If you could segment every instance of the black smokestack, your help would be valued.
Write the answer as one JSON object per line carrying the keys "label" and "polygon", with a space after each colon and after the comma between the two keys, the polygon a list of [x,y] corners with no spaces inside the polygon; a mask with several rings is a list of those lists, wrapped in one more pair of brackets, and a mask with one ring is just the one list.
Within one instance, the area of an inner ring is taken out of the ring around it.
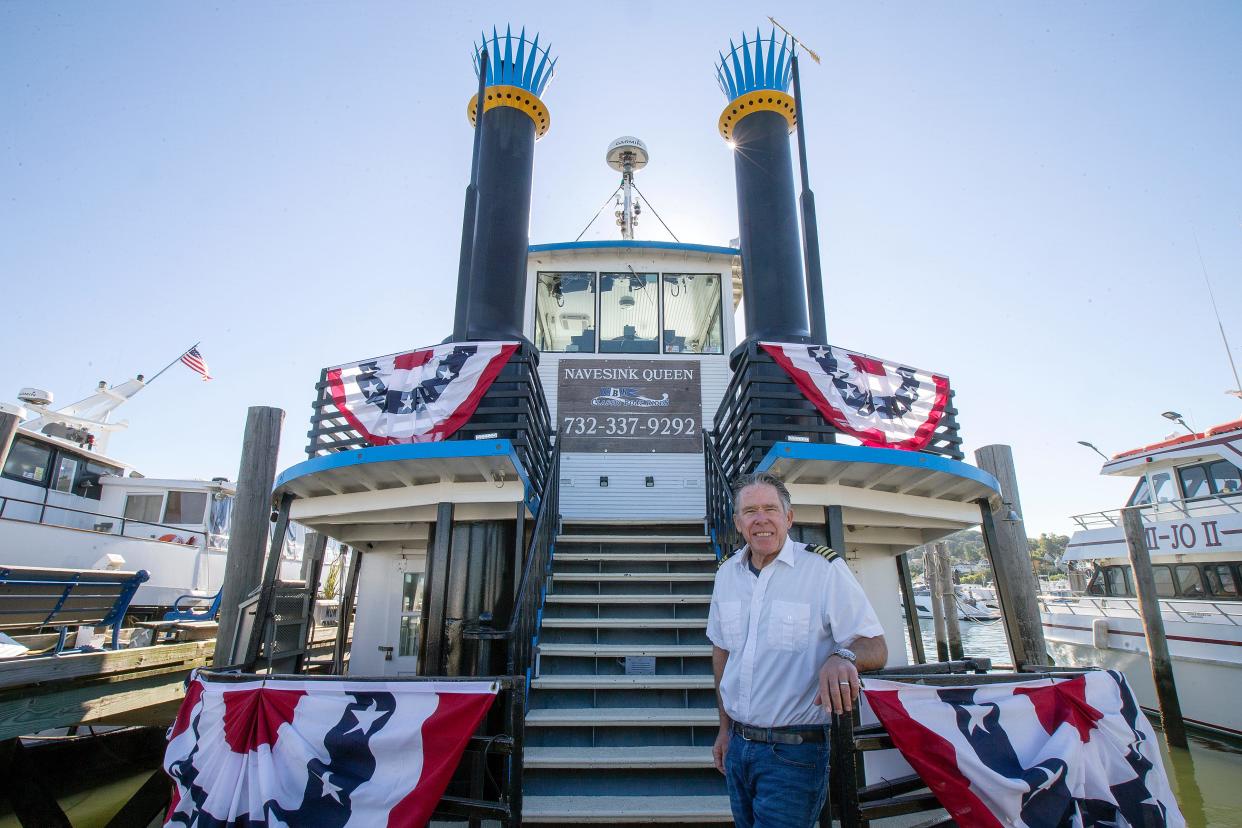
{"label": "black smokestack", "polygon": [[470,115],[479,130],[477,169],[477,205],[465,284],[458,287],[459,306],[464,296],[465,307],[457,307],[454,338],[460,340],[522,340],[529,221],[535,141],[548,131],[549,114],[539,97],[552,76],[555,63],[537,41],[526,40],[524,28],[516,39],[507,28],[504,41],[494,32],[490,43],[484,35],[483,45],[488,51],[483,86],[482,117],[478,117],[478,96],[470,102]]}
{"label": "black smokestack", "polygon": [[790,53],[786,39],[777,45],[774,34],[765,42],[757,31],[754,40],[743,39],[740,47],[730,42],[731,53],[723,55],[716,75],[729,101],[719,120],[720,133],[734,149],[747,340],[804,341],[809,338],[789,134],[794,125],[795,102],[787,92],[790,80]]}

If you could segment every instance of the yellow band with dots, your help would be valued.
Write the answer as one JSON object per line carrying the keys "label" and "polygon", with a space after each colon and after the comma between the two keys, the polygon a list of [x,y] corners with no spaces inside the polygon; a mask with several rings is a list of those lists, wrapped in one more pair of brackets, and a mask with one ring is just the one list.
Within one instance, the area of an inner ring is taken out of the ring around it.
{"label": "yellow band with dots", "polygon": [[721,135],[727,141],[731,140],[732,132],[735,125],[747,115],[757,111],[774,111],[784,116],[789,124],[789,131],[793,131],[796,125],[795,106],[794,98],[789,94],[775,90],[757,90],[737,98],[726,106],[719,119],[718,126]]}
{"label": "yellow band with dots", "polygon": [[[497,85],[484,88],[484,112],[488,111],[496,107],[507,106],[521,110],[531,117],[536,129],[536,139],[543,137],[550,127],[550,113],[541,100],[529,91],[515,86]],[[472,96],[468,104],[467,115],[472,125],[476,125],[477,95]]]}

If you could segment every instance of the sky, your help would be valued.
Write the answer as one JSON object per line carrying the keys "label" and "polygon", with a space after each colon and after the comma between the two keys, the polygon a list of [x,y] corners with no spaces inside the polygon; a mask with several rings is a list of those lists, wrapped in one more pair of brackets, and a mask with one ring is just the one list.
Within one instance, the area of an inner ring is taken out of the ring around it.
{"label": "sky", "polygon": [[[315,384],[323,367],[439,342],[450,332],[472,133],[464,112],[476,86],[470,58],[482,27],[527,26],[560,60],[545,94],[552,130],[536,146],[531,243],[573,240],[617,184],[604,150],[619,135],[638,135],[652,155],[637,184],[681,241],[723,245],[738,235],[732,157],[715,129],[724,101],[712,68],[717,52],[773,15],[823,58],[802,68],[810,176],[818,207],[829,336],[833,344],[945,373],[954,387],[967,458],[987,443],[1012,445],[1028,535],[1072,530],[1071,515],[1120,506],[1132,481],[1098,477],[1100,458],[1075,442],[1089,440],[1109,454],[1158,440],[1178,429],[1159,414],[1176,409],[1198,430],[1242,415],[1203,273],[1208,273],[1234,358],[1242,365],[1242,7],[1234,2],[950,3],[625,3],[438,4],[383,2],[0,2],[0,398],[12,402],[21,386],[50,387],[64,404],[141,372],[149,377],[196,341],[215,378],[209,383],[177,364],[120,410],[131,425],[108,450],[149,476],[236,478],[246,407],[266,404],[286,411],[279,468],[302,461]],[[605,213],[584,238],[615,238],[618,232]],[[637,237],[670,238],[646,212]]]}

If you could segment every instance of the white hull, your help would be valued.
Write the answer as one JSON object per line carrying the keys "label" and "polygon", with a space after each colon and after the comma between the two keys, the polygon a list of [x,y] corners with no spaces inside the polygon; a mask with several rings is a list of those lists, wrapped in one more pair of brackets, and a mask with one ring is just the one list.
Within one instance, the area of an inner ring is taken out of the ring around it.
{"label": "white hull", "polygon": [[[1189,726],[1237,738],[1242,736],[1242,708],[1236,703],[1236,688],[1242,685],[1242,616],[1235,616],[1231,624],[1228,614],[1207,611],[1204,623],[1169,620],[1168,602],[1161,602],[1166,614],[1165,627],[1179,700],[1184,719]],[[1139,618],[1091,613],[1093,606],[1083,607],[1081,598],[1071,613],[1067,602],[1064,611],[1046,603],[1042,614],[1043,630],[1050,652],[1057,664],[1102,667],[1124,672],[1141,705],[1151,713],[1158,709],[1145,638]],[[1110,612],[1125,613],[1129,610],[1116,608],[1120,601],[1096,599]],[[1173,605],[1185,616],[1189,602],[1179,601]],[[1242,614],[1242,605],[1231,609]]]}
{"label": "white hull", "polygon": [[[89,530],[3,519],[0,523],[0,563],[11,566],[48,567],[87,570],[101,568],[100,560],[107,555],[116,555],[122,560],[111,568],[128,571],[147,570],[150,579],[138,589],[132,604],[138,606],[169,607],[178,597],[190,594],[210,600],[220,588],[224,576],[226,552],[221,549],[207,549],[203,546],[115,535]],[[284,560],[279,577],[288,580],[299,578],[299,561]]]}

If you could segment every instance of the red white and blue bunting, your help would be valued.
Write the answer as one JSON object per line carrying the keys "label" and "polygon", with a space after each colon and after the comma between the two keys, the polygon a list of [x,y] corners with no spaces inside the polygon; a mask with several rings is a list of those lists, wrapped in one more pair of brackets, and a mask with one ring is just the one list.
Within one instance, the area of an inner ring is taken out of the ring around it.
{"label": "red white and blue bunting", "polygon": [[165,825],[207,828],[240,828],[244,826],[425,826],[445,789],[468,741],[494,700],[497,686],[486,682],[386,682],[285,680],[228,682],[200,675],[191,681],[171,732],[163,766],[174,782],[173,800]]}
{"label": "red white and blue bunting", "polygon": [[761,343],[761,347],[784,369],[804,395],[828,421],[841,431],[859,439],[863,445],[917,451],[928,446],[942,417],[949,398],[949,382],[947,377],[832,346],[782,343]]}
{"label": "red white and blue bunting", "polygon": [[373,445],[432,442],[445,440],[470,418],[488,388],[517,348],[517,342],[451,343],[332,368],[327,373],[327,383],[336,406],[347,421]]}
{"label": "red white and blue bunting", "polygon": [[1187,824],[1174,799],[1153,731],[1121,673],[1098,671],[1067,679],[1046,679],[1017,683],[941,688],[864,678],[864,696],[900,751],[961,828],[1024,828],[1110,826],[1114,828],[1181,828]]}

